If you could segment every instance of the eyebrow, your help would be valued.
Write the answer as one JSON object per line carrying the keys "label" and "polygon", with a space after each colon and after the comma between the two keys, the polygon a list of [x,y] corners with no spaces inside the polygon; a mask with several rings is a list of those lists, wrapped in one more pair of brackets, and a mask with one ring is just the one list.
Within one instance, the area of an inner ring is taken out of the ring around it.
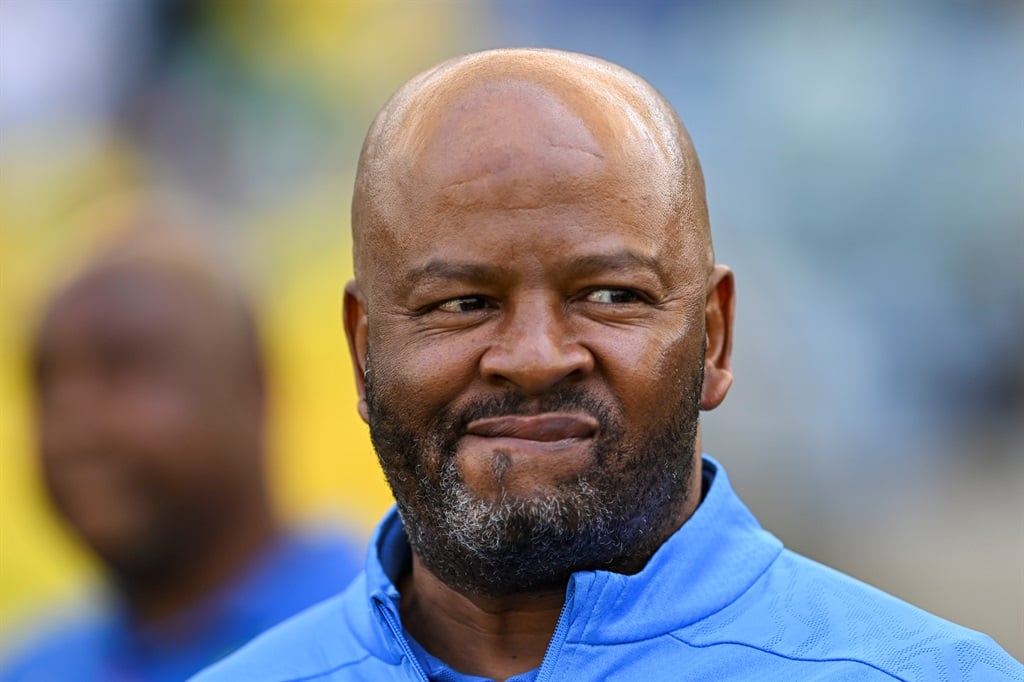
{"label": "eyebrow", "polygon": [[410,271],[407,275],[410,283],[426,279],[430,279],[485,283],[494,281],[498,278],[509,273],[506,268],[495,265],[488,265],[466,262],[435,259]]}
{"label": "eyebrow", "polygon": [[[662,261],[656,257],[625,248],[606,253],[597,253],[576,257],[564,264],[562,271],[576,277],[586,277],[608,272],[621,272],[635,270],[645,270],[653,273],[663,285],[666,279]],[[491,283],[511,276],[510,270],[502,265],[434,259],[410,271],[407,276],[409,283],[421,282],[425,279],[444,280],[477,283]]]}
{"label": "eyebrow", "polygon": [[654,273],[663,285],[666,280],[662,259],[626,248],[615,251],[582,256],[572,261],[571,266],[574,273],[580,275],[594,275],[606,272],[617,272],[635,270],[646,270]]}

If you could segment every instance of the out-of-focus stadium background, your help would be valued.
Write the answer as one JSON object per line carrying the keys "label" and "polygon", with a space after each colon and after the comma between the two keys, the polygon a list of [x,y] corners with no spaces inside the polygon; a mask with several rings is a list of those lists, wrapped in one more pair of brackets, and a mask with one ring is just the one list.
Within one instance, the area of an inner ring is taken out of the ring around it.
{"label": "out-of-focus stadium background", "polygon": [[153,187],[184,198],[214,218],[211,237],[236,256],[257,291],[273,368],[273,473],[279,505],[292,520],[328,519],[368,533],[390,499],[359,419],[340,319],[341,288],[349,276],[348,201],[358,146],[374,112],[401,82],[444,58],[487,47],[530,45],[574,49],[616,61],[650,79],[680,111],[703,158],[718,256],[737,271],[739,296],[734,389],[724,406],[705,420],[705,448],[728,466],[738,489],[766,525],[793,547],[952,620],[989,633],[1018,658],[1024,657],[1024,3],[1013,0],[699,1],[688,2],[264,0],[0,0],[0,636],[23,618],[65,600],[97,575],[49,513],[36,481],[25,350],[40,298],[104,231],[94,205]]}

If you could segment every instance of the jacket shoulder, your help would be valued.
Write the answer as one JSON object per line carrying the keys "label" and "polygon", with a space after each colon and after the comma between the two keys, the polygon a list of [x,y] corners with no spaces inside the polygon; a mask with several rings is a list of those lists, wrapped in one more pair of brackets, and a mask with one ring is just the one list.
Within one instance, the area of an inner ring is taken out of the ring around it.
{"label": "jacket shoulder", "polygon": [[898,679],[917,680],[945,679],[1024,680],[1024,667],[987,636],[942,619],[867,584],[785,549],[759,580],[736,601],[710,617],[678,634],[690,645],[703,646],[725,641],[796,661],[831,661],[857,665]]}

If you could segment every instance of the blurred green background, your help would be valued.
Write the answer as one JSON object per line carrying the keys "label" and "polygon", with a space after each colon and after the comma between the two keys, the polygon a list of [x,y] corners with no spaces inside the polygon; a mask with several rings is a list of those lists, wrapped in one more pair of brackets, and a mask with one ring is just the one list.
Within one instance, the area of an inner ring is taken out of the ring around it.
{"label": "blurred green background", "polygon": [[952,620],[988,632],[1019,658],[1024,653],[1024,153],[1024,3],[1005,1],[688,2],[265,0],[0,0],[0,595],[0,632],[69,598],[96,578],[95,568],[50,515],[37,483],[24,351],[40,299],[109,227],[96,219],[96,205],[156,188],[180,196],[213,218],[211,238],[234,255],[257,293],[272,369],[272,474],[278,503],[289,519],[343,524],[366,536],[391,500],[359,419],[340,319],[341,289],[351,273],[347,216],[351,182],[362,136],[379,106],[405,79],[445,58],[489,46],[534,45],[578,50],[616,61],[650,79],[680,111],[703,158],[718,256],[737,271],[739,300],[734,393],[705,423],[705,448],[727,465],[741,493],[766,525],[789,545]]}

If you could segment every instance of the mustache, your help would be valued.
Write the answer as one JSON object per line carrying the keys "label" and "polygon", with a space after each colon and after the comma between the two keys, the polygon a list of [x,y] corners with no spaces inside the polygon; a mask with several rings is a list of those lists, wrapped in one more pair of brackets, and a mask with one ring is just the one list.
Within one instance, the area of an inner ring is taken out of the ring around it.
{"label": "mustache", "polygon": [[449,434],[456,437],[463,435],[471,422],[486,418],[509,416],[528,416],[551,412],[582,413],[592,417],[597,421],[603,433],[616,430],[617,422],[612,411],[606,403],[587,391],[574,387],[562,387],[541,396],[531,396],[513,391],[480,398],[450,408],[440,420]]}

